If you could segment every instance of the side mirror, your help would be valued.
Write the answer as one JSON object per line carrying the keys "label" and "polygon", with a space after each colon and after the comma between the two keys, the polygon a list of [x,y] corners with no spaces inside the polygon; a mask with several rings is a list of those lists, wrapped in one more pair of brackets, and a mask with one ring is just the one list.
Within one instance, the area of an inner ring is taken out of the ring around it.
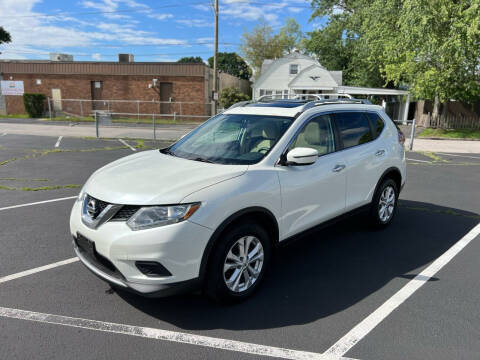
{"label": "side mirror", "polygon": [[309,165],[313,164],[317,161],[318,157],[318,150],[311,148],[299,147],[291,150],[287,153],[287,165]]}

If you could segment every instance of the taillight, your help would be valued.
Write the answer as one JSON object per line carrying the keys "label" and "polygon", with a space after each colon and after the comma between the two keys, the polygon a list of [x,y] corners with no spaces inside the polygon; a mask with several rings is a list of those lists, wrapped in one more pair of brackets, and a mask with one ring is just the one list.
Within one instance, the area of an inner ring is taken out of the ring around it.
{"label": "taillight", "polygon": [[398,133],[398,139],[399,143],[403,145],[405,142],[405,136],[401,130],[399,129],[397,129]]}

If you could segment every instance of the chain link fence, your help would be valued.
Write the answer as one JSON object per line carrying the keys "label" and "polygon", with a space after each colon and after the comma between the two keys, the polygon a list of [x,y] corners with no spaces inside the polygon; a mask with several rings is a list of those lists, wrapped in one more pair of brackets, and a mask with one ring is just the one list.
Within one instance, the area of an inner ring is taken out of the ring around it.
{"label": "chain link fence", "polygon": [[192,122],[202,122],[212,116],[212,103],[191,102],[128,100],[94,100],[72,99],[56,99],[48,98],[48,115],[51,120],[74,119],[81,121],[94,121],[96,115],[111,119],[111,123],[128,124],[136,124],[149,123],[155,120],[159,123]]}

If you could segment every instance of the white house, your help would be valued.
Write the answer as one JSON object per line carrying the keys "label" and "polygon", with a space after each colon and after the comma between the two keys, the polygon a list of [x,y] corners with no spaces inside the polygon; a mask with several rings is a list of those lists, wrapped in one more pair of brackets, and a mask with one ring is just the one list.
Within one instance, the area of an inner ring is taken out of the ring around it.
{"label": "white house", "polygon": [[370,95],[378,95],[382,96],[386,99],[392,96],[402,96],[406,95],[406,102],[396,102],[395,111],[391,116],[397,120],[401,120],[406,121],[408,116],[409,102],[409,95],[407,91],[393,89],[346,86],[342,85],[342,71],[329,71],[316,60],[306,55],[301,54],[296,51],[284,57],[274,60],[265,60],[262,65],[261,73],[259,77],[253,85],[252,95],[254,100],[266,95],[273,95],[277,98],[287,98],[292,97],[298,94],[327,94],[331,93],[369,96]]}

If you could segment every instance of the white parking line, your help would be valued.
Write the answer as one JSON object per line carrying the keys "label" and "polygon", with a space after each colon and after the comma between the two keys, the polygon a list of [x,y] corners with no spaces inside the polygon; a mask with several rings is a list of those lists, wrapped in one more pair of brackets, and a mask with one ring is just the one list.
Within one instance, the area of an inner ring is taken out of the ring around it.
{"label": "white parking line", "polygon": [[31,206],[35,205],[48,203],[66,200],[78,198],[78,195],[75,196],[66,197],[62,198],[59,198],[48,200],[30,203],[16,205],[4,207],[0,208],[0,211],[8,210],[17,208]]}
{"label": "white parking line", "polygon": [[136,151],[137,150],[125,141],[123,139],[119,139],[120,142],[131,149],[132,151]]}
{"label": "white parking line", "polygon": [[6,136],[8,134],[6,133],[2,133],[1,135],[0,133],[0,137]]}
{"label": "white parking line", "polygon": [[436,154],[443,155],[452,156],[456,157],[460,157],[474,159],[479,159],[480,161],[480,157],[470,156],[456,154],[442,153],[438,153]]}
{"label": "white parking line", "polygon": [[20,278],[40,272],[61,266],[76,262],[79,260],[77,257],[74,257],[47,265],[31,269],[17,273],[6,276],[0,278],[0,284],[3,283]]}
{"label": "white parking line", "polygon": [[400,305],[412,295],[416,291],[429,280],[462,250],[466,246],[475,238],[480,234],[480,222],[462,238],[414,278],[366,318],[358,324],[343,337],[328,349],[324,354],[341,357],[345,354],[371,331]]}
{"label": "white parking line", "polygon": [[411,161],[419,162],[428,163],[432,163],[431,161],[421,160],[406,158],[406,160]]}
{"label": "white parking line", "polygon": [[63,139],[63,136],[59,136],[59,137],[55,145],[55,148],[58,148],[60,144],[62,139]]}
{"label": "white parking line", "polygon": [[193,345],[230,351],[245,353],[260,356],[273,357],[285,359],[316,360],[347,360],[347,358],[343,358],[328,356],[317,353],[281,348],[225,339],[204,336],[166,330],[107,322],[42,313],[9,308],[0,307],[0,317],[18,319],[71,327],[126,335]]}

